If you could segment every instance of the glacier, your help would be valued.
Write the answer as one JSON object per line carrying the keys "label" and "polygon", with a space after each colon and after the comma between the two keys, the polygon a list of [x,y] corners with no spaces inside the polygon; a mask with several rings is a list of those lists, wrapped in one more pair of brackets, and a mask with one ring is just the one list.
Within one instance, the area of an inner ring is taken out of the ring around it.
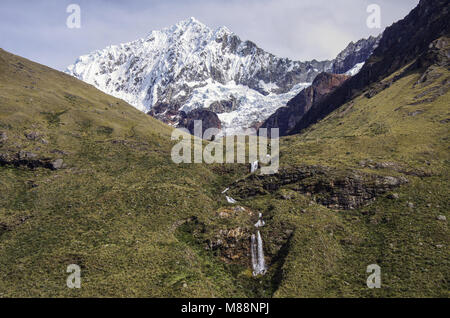
{"label": "glacier", "polygon": [[[287,102],[310,84],[319,73],[333,70],[333,61],[316,61],[302,62],[278,57],[265,51],[250,41],[243,41],[226,27],[210,28],[194,18],[189,18],[172,26],[151,32],[145,37],[131,42],[110,46],[79,57],[65,72],[92,85],[106,93],[122,99],[138,109],[173,126],[179,125],[181,112],[187,113],[198,108],[203,108],[214,112],[218,115],[224,135],[233,135],[251,127],[257,127],[280,107],[285,106]],[[340,57],[342,61],[352,54],[353,47],[349,47]],[[349,71],[355,65],[352,64],[342,71]],[[365,44],[361,42],[358,49]]]}

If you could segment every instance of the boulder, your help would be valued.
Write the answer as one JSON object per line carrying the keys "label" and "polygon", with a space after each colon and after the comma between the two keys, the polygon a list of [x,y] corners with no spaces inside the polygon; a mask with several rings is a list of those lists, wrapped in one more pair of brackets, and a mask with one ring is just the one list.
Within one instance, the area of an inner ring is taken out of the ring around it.
{"label": "boulder", "polygon": [[37,155],[31,152],[20,150],[17,154],[18,159],[21,160],[27,160],[34,159],[38,156]]}
{"label": "boulder", "polygon": [[51,169],[53,170],[57,170],[63,168],[64,164],[62,159],[57,159],[51,162]]}
{"label": "boulder", "polygon": [[7,141],[8,138],[6,132],[0,132],[0,143],[2,143],[6,141]]}
{"label": "boulder", "polygon": [[29,132],[31,133],[26,133],[25,136],[28,140],[35,141],[39,140],[41,138],[41,134],[38,132]]}
{"label": "boulder", "polygon": [[399,199],[399,195],[396,193],[391,193],[393,194],[389,194],[388,197],[390,199],[397,200]]}

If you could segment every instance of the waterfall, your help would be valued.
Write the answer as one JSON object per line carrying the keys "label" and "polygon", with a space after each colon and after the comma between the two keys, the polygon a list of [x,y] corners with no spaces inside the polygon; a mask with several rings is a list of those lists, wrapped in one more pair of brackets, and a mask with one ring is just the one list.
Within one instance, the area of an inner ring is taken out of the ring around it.
{"label": "waterfall", "polygon": [[235,204],[236,202],[237,201],[232,198],[228,196],[226,196],[226,198],[227,202],[231,204]]}
{"label": "waterfall", "polygon": [[[264,255],[263,244],[262,238],[259,230],[257,230],[256,235],[254,234],[251,235],[251,257],[253,272],[253,276],[264,275],[267,270],[265,263]],[[263,227],[265,223],[262,217],[262,213],[259,213],[258,222],[254,225],[256,228]],[[226,195],[225,196],[228,203],[233,204],[238,203],[234,199]],[[252,172],[256,171],[258,167],[258,161],[252,164]],[[221,194],[226,194],[229,189],[230,188],[226,188]]]}
{"label": "waterfall", "polygon": [[[256,235],[252,233],[251,240],[251,254],[252,260],[253,276],[261,275],[265,275],[267,269],[265,263],[262,238],[259,230],[257,230]],[[256,228],[263,227],[265,223],[262,218],[262,214],[259,212],[259,219],[255,226]]]}
{"label": "waterfall", "polygon": [[263,274],[266,272],[266,268],[264,256],[263,245],[262,239],[259,231],[257,231],[257,235],[258,257],[258,268],[260,273]]}
{"label": "waterfall", "polygon": [[263,244],[260,232],[258,229],[256,236],[252,233],[251,240],[251,253],[252,259],[253,275],[255,276],[260,275],[264,275],[267,269],[266,268],[264,257]]}
{"label": "waterfall", "polygon": [[256,172],[259,166],[259,162],[258,160],[254,162],[251,164],[251,173],[252,173]]}
{"label": "waterfall", "polygon": [[252,234],[251,237],[251,258],[252,262],[253,274],[255,277],[255,272],[258,267],[257,250],[256,242],[256,238],[255,234]]}
{"label": "waterfall", "polygon": [[259,213],[259,219],[258,221],[254,226],[258,228],[261,227],[263,227],[265,224],[264,220],[262,219],[262,215],[263,214]]}

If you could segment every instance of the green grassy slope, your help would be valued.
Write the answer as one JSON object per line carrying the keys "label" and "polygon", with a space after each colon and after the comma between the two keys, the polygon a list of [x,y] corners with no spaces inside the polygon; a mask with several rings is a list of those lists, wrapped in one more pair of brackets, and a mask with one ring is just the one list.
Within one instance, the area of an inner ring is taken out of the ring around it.
{"label": "green grassy slope", "polygon": [[[219,178],[207,166],[197,165],[178,166],[172,163],[170,153],[173,144],[170,140],[171,128],[136,110],[122,101],[106,95],[92,87],[66,75],[0,50],[0,132],[6,133],[8,139],[0,145],[0,152],[14,155],[20,150],[32,152],[40,158],[63,159],[67,168],[54,171],[42,168],[31,169],[9,165],[0,166],[0,296],[208,296],[246,296],[245,291],[236,286],[230,274],[219,268],[212,275],[205,272],[203,260],[184,242],[177,240],[174,234],[177,222],[191,216],[210,213],[219,203]],[[71,290],[66,287],[66,266],[74,263],[82,266],[83,289]],[[25,135],[37,131],[41,136],[35,140],[28,140]]]}
{"label": "green grassy slope", "polygon": [[[329,208],[321,204],[315,194],[299,191],[301,182],[295,182],[245,198],[238,204],[245,207],[245,213],[226,204],[221,191],[239,177],[252,186],[245,165],[174,165],[171,160],[170,128],[119,100],[73,78],[0,50],[0,133],[6,133],[7,139],[0,143],[0,154],[14,155],[20,151],[33,152],[38,158],[63,159],[67,167],[57,170],[9,165],[0,166],[0,297],[23,296],[87,297],[91,296],[194,297],[311,297],[448,296],[449,262],[449,241],[448,222],[436,219],[440,214],[449,218],[448,149],[448,91],[430,102],[408,105],[431,97],[450,75],[447,69],[436,68],[433,74],[440,76],[426,85],[414,85],[422,74],[411,73],[370,99],[362,96],[339,109],[301,135],[281,139],[281,168],[318,166],[327,167],[341,177],[354,172],[385,176],[406,177],[409,183],[378,197],[368,205],[351,210]],[[249,266],[249,239],[259,211],[263,213],[267,225],[261,229],[269,270],[265,276],[253,278]],[[72,290],[66,287],[66,266],[73,263],[82,266],[82,289]],[[366,267],[374,262],[382,268],[382,289],[368,290]],[[32,141],[25,136],[37,131],[40,135]],[[216,250],[206,247],[225,239]],[[391,199],[393,192],[398,193],[398,199]]]}
{"label": "green grassy slope", "polygon": [[[275,275],[279,275],[274,297],[432,297],[449,297],[450,234],[447,221],[438,220],[439,215],[449,218],[450,203],[449,192],[449,88],[450,73],[447,68],[432,67],[428,82],[417,84],[422,74],[418,72],[409,74],[370,99],[362,95],[334,112],[302,134],[283,138],[281,142],[281,162],[285,169],[307,165],[329,167],[344,175],[350,172],[375,174],[385,176],[407,177],[409,183],[376,198],[374,202],[352,210],[328,209],[312,200],[310,194],[298,195],[299,182],[283,186],[277,191],[248,198],[245,204],[254,208],[266,208],[270,227],[272,222],[288,224],[295,230],[289,242],[289,249]],[[368,289],[366,285],[366,267],[371,264],[379,264],[382,272],[382,289]],[[263,236],[270,242],[272,234],[269,229],[262,229]],[[292,193],[287,201],[286,193]]]}

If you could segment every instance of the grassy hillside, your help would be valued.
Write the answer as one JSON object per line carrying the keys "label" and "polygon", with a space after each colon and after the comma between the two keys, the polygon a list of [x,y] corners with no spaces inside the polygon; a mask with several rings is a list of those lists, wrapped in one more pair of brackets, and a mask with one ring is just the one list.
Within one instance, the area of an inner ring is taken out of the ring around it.
{"label": "grassy hillside", "polygon": [[[248,179],[237,185],[236,195],[246,187],[256,184],[262,188],[261,194],[246,196],[246,205],[265,209],[270,220],[267,224],[277,223],[294,229],[284,259],[277,270],[279,284],[273,296],[280,297],[348,297],[412,297],[449,297],[450,257],[449,248],[450,238],[448,224],[441,216],[449,217],[450,204],[449,195],[449,87],[450,71],[446,68],[432,66],[428,71],[428,79],[424,82],[421,72],[410,73],[370,99],[362,95],[337,110],[302,134],[284,138],[281,142],[281,162],[286,170],[302,166],[330,168],[327,179],[363,174],[408,178],[408,183],[390,191],[355,209],[329,208],[317,204],[323,191],[308,193],[304,189],[311,184],[328,185],[313,179],[321,176],[288,182],[275,191],[267,191],[268,187],[281,180],[272,178],[264,185],[264,178]],[[366,267],[371,264],[379,264],[382,272],[382,288],[373,290],[367,288],[365,284],[367,278]],[[273,234],[269,228],[265,228],[262,235],[270,241]],[[404,70],[384,80],[389,80]]]}
{"label": "grassy hillside", "polygon": [[[301,135],[281,139],[281,171],[278,176],[260,177],[247,175],[247,167],[240,165],[174,165],[169,154],[174,143],[170,139],[171,129],[123,102],[73,78],[0,50],[0,135],[0,153],[11,162],[0,167],[0,296],[44,297],[136,296],[147,297],[313,297],[449,296],[449,234],[447,221],[438,220],[438,216],[449,217],[448,94],[449,70],[442,68],[433,69],[434,79],[415,86],[422,73],[411,73],[370,99],[361,96],[336,111]],[[360,192],[371,181],[370,187],[377,188],[385,177],[408,179],[408,183],[379,193],[364,204],[348,209],[323,203],[335,200],[328,192],[343,186],[342,180],[359,180]],[[249,254],[250,237],[259,212],[263,212],[266,226],[261,229],[269,271],[265,276],[253,278],[251,274]],[[82,267],[82,288],[73,290],[66,288],[66,266],[73,263]],[[368,290],[366,267],[374,262],[382,268],[382,289]],[[51,162],[63,158],[64,167],[55,171],[44,166],[33,169],[25,163],[40,160]],[[282,172],[290,169],[298,169],[311,174],[307,178],[287,180]],[[221,191],[229,185],[240,207],[227,204]]]}
{"label": "grassy hillside", "polygon": [[[0,296],[145,296],[245,296],[245,291],[233,283],[233,277],[219,268],[209,275],[201,258],[184,242],[178,241],[174,235],[178,222],[191,216],[211,213],[219,204],[219,178],[207,166],[195,165],[178,166],[172,163],[170,153],[173,144],[170,140],[171,128],[136,110],[122,101],[106,95],[91,86],[66,75],[0,50],[0,132],[6,133],[6,140],[1,143],[0,152],[14,158],[19,151],[31,152],[39,158],[63,159],[66,167],[58,170],[9,165],[0,166]],[[73,263],[82,266],[83,289],[71,290],[66,287],[66,266]],[[29,140],[30,133],[35,133],[33,140]]]}

